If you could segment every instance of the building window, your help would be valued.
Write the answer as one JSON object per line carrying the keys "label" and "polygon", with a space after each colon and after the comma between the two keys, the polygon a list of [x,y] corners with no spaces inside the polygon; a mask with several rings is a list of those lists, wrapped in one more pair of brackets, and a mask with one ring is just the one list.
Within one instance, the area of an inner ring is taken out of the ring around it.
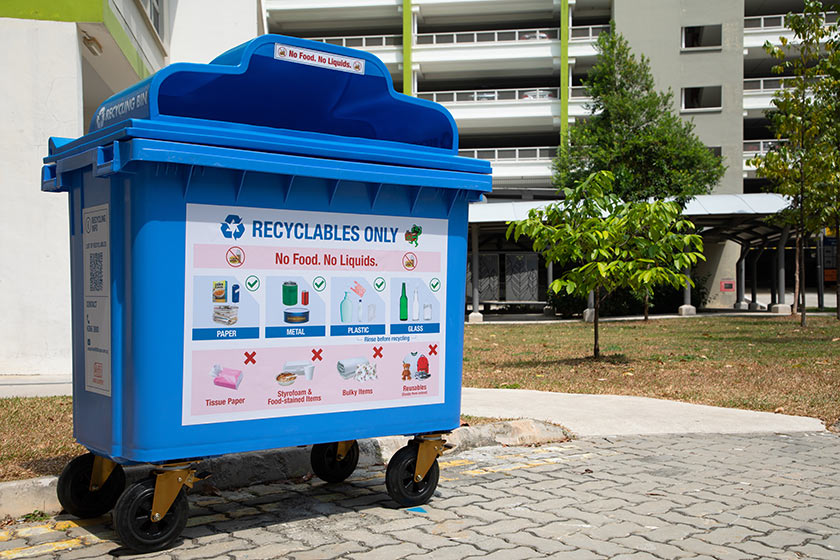
{"label": "building window", "polygon": [[706,87],[691,87],[682,89],[682,111],[701,111],[720,110],[722,107],[722,86],[708,86]]}
{"label": "building window", "polygon": [[722,46],[722,27],[719,23],[718,25],[697,26],[685,27],[682,28],[682,49],[696,49],[719,48]]}
{"label": "building window", "polygon": [[165,0],[141,0],[142,5],[147,14],[152,25],[160,38],[164,39],[163,9]]}
{"label": "building window", "polygon": [[706,146],[706,147],[710,152],[711,153],[718,158],[722,158],[722,148],[719,146]]}

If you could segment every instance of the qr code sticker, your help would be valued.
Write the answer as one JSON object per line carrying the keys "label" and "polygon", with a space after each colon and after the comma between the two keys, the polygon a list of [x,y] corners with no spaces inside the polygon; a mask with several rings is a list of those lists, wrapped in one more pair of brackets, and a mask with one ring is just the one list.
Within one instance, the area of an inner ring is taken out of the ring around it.
{"label": "qr code sticker", "polygon": [[103,252],[93,252],[89,254],[89,291],[94,292],[99,292],[103,290]]}

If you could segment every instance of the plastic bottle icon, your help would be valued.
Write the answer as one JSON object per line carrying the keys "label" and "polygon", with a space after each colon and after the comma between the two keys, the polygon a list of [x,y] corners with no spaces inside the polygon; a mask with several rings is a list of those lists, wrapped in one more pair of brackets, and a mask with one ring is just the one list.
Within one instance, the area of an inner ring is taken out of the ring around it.
{"label": "plastic bottle icon", "polygon": [[349,294],[349,292],[345,292],[344,298],[340,304],[340,321],[343,323],[347,323],[351,322],[352,318],[352,303]]}
{"label": "plastic bottle icon", "polygon": [[399,321],[408,321],[408,299],[406,293],[406,285],[403,281],[402,286],[401,295],[399,301]]}
{"label": "plastic bottle icon", "polygon": [[413,294],[412,305],[412,321],[419,322],[420,314],[420,309],[419,298],[417,289],[415,289]]}

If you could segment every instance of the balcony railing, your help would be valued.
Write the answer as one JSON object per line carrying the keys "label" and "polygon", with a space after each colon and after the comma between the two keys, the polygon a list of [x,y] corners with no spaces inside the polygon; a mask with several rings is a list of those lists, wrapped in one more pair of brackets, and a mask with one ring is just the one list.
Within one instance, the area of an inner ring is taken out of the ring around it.
{"label": "balcony railing", "polygon": [[546,29],[504,30],[436,33],[423,33],[417,35],[417,45],[442,45],[525,41],[560,40],[560,30],[556,28],[548,28]]}
{"label": "balcony railing", "polygon": [[[747,30],[763,30],[788,28],[785,21],[786,15],[778,15],[756,16],[744,18],[744,28]],[[838,16],[838,12],[824,12],[823,14],[826,24],[836,23]]]}
{"label": "balcony railing", "polygon": [[785,88],[783,78],[779,77],[773,78],[761,78],[743,79],[743,88],[744,92],[774,91]]}
{"label": "balcony railing", "polygon": [[768,140],[748,140],[743,142],[743,152],[745,156],[750,155],[765,154],[773,149],[779,144],[785,142],[785,140],[773,139]]}
{"label": "balcony railing", "polygon": [[509,148],[494,148],[462,149],[458,151],[460,156],[468,157],[500,162],[517,162],[540,161],[549,161],[556,156],[557,146],[552,147],[531,147]]}
{"label": "balcony railing", "polygon": [[523,89],[483,90],[469,91],[452,91],[422,92],[417,94],[419,98],[445,104],[500,101],[522,101],[555,100],[559,99],[560,88],[525,88]]}
{"label": "balcony railing", "polygon": [[310,40],[346,47],[359,48],[370,48],[400,46],[402,45],[402,35],[381,35],[377,36],[354,36],[332,37],[324,37],[310,38]]}
{"label": "balcony railing", "polygon": [[584,99],[588,97],[584,86],[571,86],[570,89],[570,99]]}
{"label": "balcony railing", "polygon": [[610,31],[610,25],[592,25],[590,26],[573,26],[570,30],[570,41],[586,41],[595,40],[602,33]]}

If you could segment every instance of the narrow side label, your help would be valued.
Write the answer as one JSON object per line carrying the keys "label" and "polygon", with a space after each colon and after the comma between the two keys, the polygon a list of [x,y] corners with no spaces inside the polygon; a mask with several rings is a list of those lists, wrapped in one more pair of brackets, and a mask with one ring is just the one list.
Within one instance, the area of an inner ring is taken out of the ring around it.
{"label": "narrow side label", "polygon": [[84,316],[85,390],[111,397],[111,360],[110,287],[109,204],[83,209]]}

